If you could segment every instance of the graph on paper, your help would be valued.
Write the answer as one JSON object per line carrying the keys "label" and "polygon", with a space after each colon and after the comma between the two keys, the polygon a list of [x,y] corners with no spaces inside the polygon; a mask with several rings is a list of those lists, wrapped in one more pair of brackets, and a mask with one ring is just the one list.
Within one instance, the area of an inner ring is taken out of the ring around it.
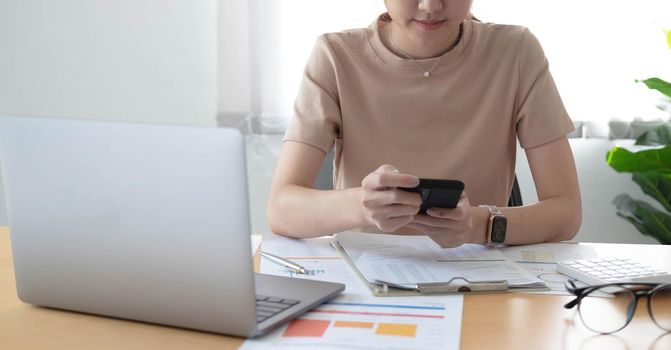
{"label": "graph on paper", "polygon": [[[297,278],[346,283],[346,290],[334,300],[323,304],[265,336],[246,340],[241,350],[261,350],[265,349],[284,350],[306,349],[317,350],[353,348],[358,349],[441,349],[450,350],[459,348],[463,305],[463,296],[388,297],[382,298],[374,297],[362,280],[340,256],[333,256],[334,251],[325,239],[298,240],[276,237],[267,240],[264,234],[263,249],[296,262],[308,270],[308,274],[296,275],[282,266],[262,259],[259,272],[273,275],[288,276]],[[305,244],[309,241],[315,244]]]}
{"label": "graph on paper", "polygon": [[345,297],[323,304],[297,319],[292,320],[287,326],[263,339],[265,344],[280,348],[343,348],[347,347],[385,349],[440,349],[448,347],[451,341],[445,331],[450,326],[451,318],[447,316],[452,312],[443,302],[424,302],[409,298],[406,302],[390,301],[368,298]]}
{"label": "graph on paper", "polygon": [[[323,337],[331,327],[333,332],[347,333],[353,329],[360,333],[364,330],[369,330],[363,332],[369,335],[384,336],[416,337],[419,323],[416,319],[433,319],[440,320],[446,317],[441,314],[446,309],[442,306],[399,305],[343,302],[331,302],[326,303],[309,313],[310,318],[305,317],[292,321],[284,332],[282,337],[298,337],[302,336]],[[426,327],[426,322],[421,322]]]}

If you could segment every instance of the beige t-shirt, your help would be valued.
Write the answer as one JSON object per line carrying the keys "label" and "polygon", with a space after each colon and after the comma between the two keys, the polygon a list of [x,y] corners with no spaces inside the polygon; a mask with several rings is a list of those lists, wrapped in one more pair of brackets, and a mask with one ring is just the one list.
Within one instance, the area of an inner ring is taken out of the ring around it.
{"label": "beige t-shirt", "polygon": [[[488,204],[506,206],[511,190],[515,170],[516,136],[523,148],[533,148],[565,136],[574,129],[549,71],[548,62],[537,39],[525,27],[464,21],[462,38],[457,45],[443,56],[429,76],[425,77],[414,61],[394,55],[381,41],[379,33],[389,24],[379,19],[369,27],[319,36],[306,68],[295,105],[295,113],[283,140],[304,143],[328,153],[335,144],[334,187],[340,189],[360,186],[364,177],[383,164],[394,164],[401,172],[427,178],[463,180],[471,205]],[[417,61],[428,70],[438,58]]]}

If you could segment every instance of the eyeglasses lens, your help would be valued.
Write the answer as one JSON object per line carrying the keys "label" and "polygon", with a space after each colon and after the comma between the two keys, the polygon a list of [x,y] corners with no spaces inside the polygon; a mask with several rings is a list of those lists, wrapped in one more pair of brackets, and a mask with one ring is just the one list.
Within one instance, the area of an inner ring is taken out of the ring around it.
{"label": "eyeglasses lens", "polygon": [[580,301],[579,307],[579,311],[582,321],[586,327],[596,332],[603,333],[611,333],[620,330],[627,324],[628,314],[633,312],[635,297],[634,293],[628,289],[617,286],[603,287],[591,293]]}
{"label": "eyeglasses lens", "polygon": [[668,285],[663,288],[656,291],[650,298],[650,308],[653,320],[659,327],[667,331],[671,331],[671,285]]}

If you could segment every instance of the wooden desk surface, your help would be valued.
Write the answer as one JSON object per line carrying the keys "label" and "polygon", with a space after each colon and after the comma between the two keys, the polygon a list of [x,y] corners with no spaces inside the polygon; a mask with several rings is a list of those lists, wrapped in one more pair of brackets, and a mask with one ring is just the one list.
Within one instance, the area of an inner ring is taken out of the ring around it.
{"label": "wooden desk surface", "polygon": [[[554,296],[513,293],[471,295],[465,297],[461,341],[461,349],[671,349],[671,333],[664,333],[653,324],[648,315],[645,302],[640,303],[635,318],[629,326],[615,335],[599,336],[585,329],[574,310],[564,310],[563,305],[572,298],[565,296]],[[159,349],[234,349],[242,345],[242,339],[213,334],[44,308],[25,304],[17,299],[8,230],[0,226],[0,349],[7,349]],[[628,256],[644,256],[671,270],[671,246],[653,246],[594,244],[599,254],[605,256],[624,253]]]}

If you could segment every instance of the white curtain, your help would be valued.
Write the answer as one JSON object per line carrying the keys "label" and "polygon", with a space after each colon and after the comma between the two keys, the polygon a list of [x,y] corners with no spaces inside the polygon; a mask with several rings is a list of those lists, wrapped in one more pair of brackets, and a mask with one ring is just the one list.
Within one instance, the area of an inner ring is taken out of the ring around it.
{"label": "white curtain", "polygon": [[[655,105],[662,105],[660,94],[634,81],[654,76],[671,80],[671,49],[666,45],[664,29],[671,30],[671,0],[648,0],[633,2],[598,0],[505,0],[474,0],[473,13],[483,21],[527,26],[539,37],[550,62],[550,66],[569,113],[576,122],[588,127],[590,136],[609,136],[608,122],[612,120],[631,121],[637,119],[645,121],[668,118],[669,113],[660,111]],[[223,33],[220,52],[220,121],[237,119],[248,123],[251,128],[259,132],[282,132],[292,113],[292,107],[304,66],[317,36],[323,33],[367,26],[384,10],[383,0],[237,0],[223,6],[236,8],[237,13],[220,13],[220,22],[235,22],[234,32]],[[238,47],[242,52],[229,51],[231,47]],[[247,18],[247,23],[240,22],[239,17]]]}
{"label": "white curtain", "polygon": [[[246,121],[253,132],[273,133],[282,132],[292,112],[293,104],[304,67],[317,37],[323,33],[368,26],[380,13],[384,12],[384,4],[382,0],[234,0],[238,5],[227,4],[223,5],[236,12],[220,10],[220,22],[239,21],[239,16],[246,16],[248,23],[235,28],[235,32],[224,33],[220,40],[220,102],[219,120],[224,124],[238,124]],[[229,48],[245,46],[239,43],[240,40],[249,40],[249,52],[232,52]],[[230,63],[234,61],[244,61],[245,54],[250,66],[246,71]],[[237,85],[230,84],[232,77],[236,77]],[[247,83],[241,84],[246,79]]]}
{"label": "white curtain", "polygon": [[474,0],[474,11],[486,21],[521,24],[528,27],[536,34],[543,46],[550,63],[550,67],[566,106],[573,119],[586,122],[591,128],[593,133],[598,133],[598,125],[604,125],[611,120],[631,121],[635,119],[652,120],[668,117],[668,113],[662,112],[654,106],[659,104],[660,94],[634,81],[655,76],[671,79],[671,48],[667,47],[665,29],[671,30],[671,0],[644,0],[640,1],[580,0],[543,1],[525,0]]}

